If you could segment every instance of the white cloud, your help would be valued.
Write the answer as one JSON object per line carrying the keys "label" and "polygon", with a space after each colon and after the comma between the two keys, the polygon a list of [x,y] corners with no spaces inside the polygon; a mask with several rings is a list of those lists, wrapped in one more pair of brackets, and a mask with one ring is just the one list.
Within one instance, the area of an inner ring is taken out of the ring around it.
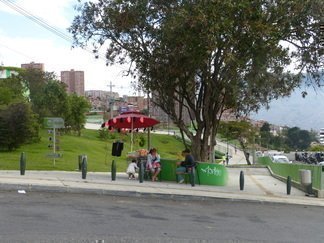
{"label": "white cloud", "polygon": [[[6,66],[15,66],[19,67],[23,63],[35,62],[44,63],[46,71],[53,71],[59,76],[61,71],[65,71],[71,69],[85,71],[85,90],[94,89],[109,90],[108,84],[111,80],[115,86],[113,90],[120,93],[120,95],[127,94],[132,95],[134,94],[130,87],[130,77],[123,77],[123,72],[128,67],[115,66],[107,67],[104,60],[94,58],[93,54],[87,51],[77,48],[71,50],[71,43],[67,42],[62,44],[58,37],[49,32],[48,37],[44,38],[38,38],[34,36],[29,36],[16,38],[10,37],[9,33],[2,33],[0,36],[0,64],[2,63]],[[62,28],[67,28],[70,24],[68,19],[64,14],[64,9],[70,8],[76,1],[68,0],[57,0],[53,1],[35,0],[18,0],[16,3],[23,8],[34,14],[43,18],[49,23]],[[16,14],[9,9],[4,11]],[[3,11],[3,6],[0,5],[0,11]],[[10,31],[16,31],[12,27]]]}
{"label": "white cloud", "polygon": [[[46,21],[50,25],[64,29],[66,29],[70,24],[72,19],[75,14],[73,10],[73,5],[77,2],[74,0],[57,0],[53,1],[35,0],[18,0],[13,3],[14,7],[27,14],[30,14],[41,19]],[[21,15],[21,14],[13,8],[7,6],[12,4],[5,5],[4,3],[0,3],[0,11],[4,11],[12,14]]]}

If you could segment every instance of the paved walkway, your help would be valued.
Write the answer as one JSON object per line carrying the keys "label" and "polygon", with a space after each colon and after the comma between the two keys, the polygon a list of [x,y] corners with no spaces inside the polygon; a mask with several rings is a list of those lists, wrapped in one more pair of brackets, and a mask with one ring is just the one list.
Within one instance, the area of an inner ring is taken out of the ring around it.
{"label": "paved walkway", "polygon": [[[306,205],[324,206],[324,199],[305,196],[305,193],[292,187],[291,195],[287,195],[286,184],[272,177],[266,168],[228,168],[229,179],[226,186],[213,186],[197,185],[193,187],[189,184],[178,184],[174,182],[155,182],[145,181],[141,183],[137,180],[128,180],[126,173],[118,173],[115,181],[111,181],[111,173],[88,173],[86,179],[82,179],[80,172],[37,171],[26,171],[26,175],[21,176],[19,171],[0,171],[0,190],[7,190],[27,193],[37,191],[80,193],[90,193],[110,195],[126,195],[155,197],[188,199],[193,200],[214,200],[218,198],[224,198],[230,200],[246,200],[264,202],[271,202]],[[243,153],[238,149],[229,162],[230,165],[242,164],[246,164]],[[239,177],[242,170],[244,173],[244,190],[241,191],[239,187]],[[96,124],[92,129],[97,128]]]}
{"label": "paved walkway", "polygon": [[[126,173],[118,173],[115,181],[112,181],[110,173],[87,173],[87,178],[82,180],[80,172],[37,171],[26,171],[25,175],[21,176],[19,171],[0,171],[0,190],[7,190],[21,192],[25,191],[26,193],[38,191],[80,193],[89,193],[109,195],[118,195],[123,196],[127,195],[140,196],[147,196],[157,198],[161,197],[166,198],[177,198],[195,200],[214,200],[218,198],[224,198],[230,200],[245,200],[263,202],[271,202],[306,205],[324,206],[324,199],[310,197],[306,197],[304,192],[303,192],[292,187],[291,195],[286,195],[286,184],[272,177],[266,168],[249,168],[245,169],[237,168],[228,168],[229,176],[228,184],[225,186],[213,186],[197,185],[193,187],[189,184],[178,184],[174,182],[157,182],[145,181],[141,183],[137,180],[128,180]],[[239,189],[239,176],[242,169],[245,175],[244,191]]]}

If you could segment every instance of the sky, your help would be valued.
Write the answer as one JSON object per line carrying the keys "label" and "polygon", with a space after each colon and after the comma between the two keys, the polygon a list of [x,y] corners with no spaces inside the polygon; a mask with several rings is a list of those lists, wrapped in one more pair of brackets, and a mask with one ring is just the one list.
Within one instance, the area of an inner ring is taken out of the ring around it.
{"label": "sky", "polygon": [[67,71],[72,69],[85,72],[85,90],[110,90],[109,85],[111,81],[114,86],[111,91],[117,92],[121,95],[132,95],[137,94],[132,88],[130,78],[123,75],[128,66],[115,65],[107,67],[104,59],[95,59],[93,55],[90,51],[91,47],[87,50],[76,48],[72,49],[72,42],[64,39],[55,34],[6,5],[6,3],[12,2],[22,11],[40,19],[49,25],[71,37],[67,30],[77,13],[74,9],[78,0],[0,0],[0,65],[20,67],[21,63],[28,63],[32,62],[45,64],[45,71],[54,72],[59,77],[61,71]]}

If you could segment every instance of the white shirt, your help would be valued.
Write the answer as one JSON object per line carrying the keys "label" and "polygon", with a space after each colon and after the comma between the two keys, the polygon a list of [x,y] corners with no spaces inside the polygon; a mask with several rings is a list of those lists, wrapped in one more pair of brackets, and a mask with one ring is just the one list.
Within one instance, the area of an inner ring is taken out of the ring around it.
{"label": "white shirt", "polygon": [[131,162],[128,166],[127,171],[126,169],[126,173],[133,173],[134,174],[138,168],[137,164],[135,162]]}
{"label": "white shirt", "polygon": [[146,164],[147,169],[152,169],[152,163],[155,162],[160,162],[160,157],[157,153],[154,157],[153,155],[149,153],[147,157],[147,166]]}

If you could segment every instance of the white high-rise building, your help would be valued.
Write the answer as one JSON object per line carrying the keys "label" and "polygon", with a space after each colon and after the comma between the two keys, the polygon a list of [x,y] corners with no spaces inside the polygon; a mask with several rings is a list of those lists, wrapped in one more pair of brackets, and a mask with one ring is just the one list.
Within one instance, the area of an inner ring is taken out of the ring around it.
{"label": "white high-rise building", "polygon": [[319,140],[320,144],[324,144],[324,128],[321,128],[319,134]]}

